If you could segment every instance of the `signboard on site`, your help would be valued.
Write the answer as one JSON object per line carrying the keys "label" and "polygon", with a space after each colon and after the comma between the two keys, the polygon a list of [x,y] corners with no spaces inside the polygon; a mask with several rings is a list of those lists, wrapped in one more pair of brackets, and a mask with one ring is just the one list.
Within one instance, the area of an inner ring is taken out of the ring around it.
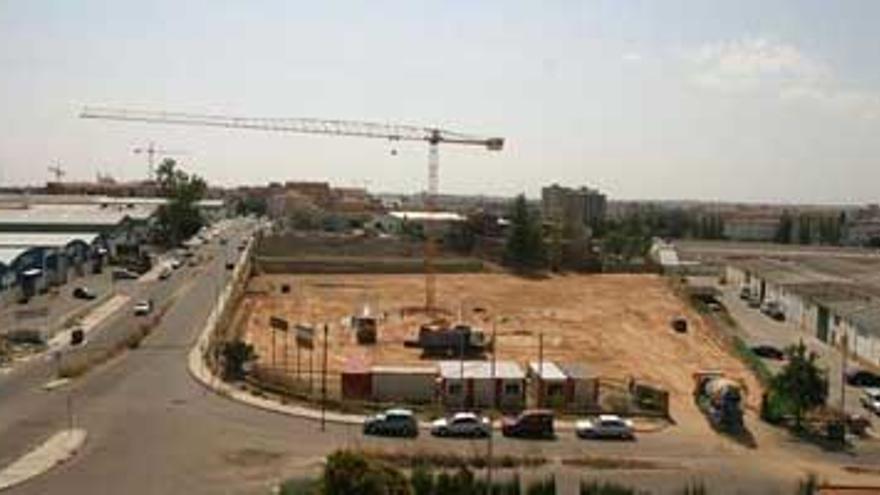
{"label": "signboard on site", "polygon": [[289,327],[288,323],[285,319],[273,316],[271,316],[269,321],[270,327],[276,330],[284,331],[288,331]]}
{"label": "signboard on site", "polygon": [[314,328],[310,326],[300,324],[296,324],[296,341],[298,346],[303,347],[310,349],[313,349],[314,333]]}

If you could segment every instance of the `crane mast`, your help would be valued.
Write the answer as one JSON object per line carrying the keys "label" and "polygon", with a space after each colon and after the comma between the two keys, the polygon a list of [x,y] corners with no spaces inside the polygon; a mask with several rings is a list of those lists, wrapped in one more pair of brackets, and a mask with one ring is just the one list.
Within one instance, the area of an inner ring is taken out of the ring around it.
{"label": "crane mast", "polygon": [[[425,207],[430,212],[436,211],[436,199],[439,189],[439,144],[448,144],[480,146],[492,151],[501,151],[505,139],[498,137],[482,137],[436,128],[360,121],[307,118],[260,118],[158,111],[86,107],[80,114],[80,118],[123,121],[246,129],[285,132],[385,139],[395,141],[419,141],[428,143],[428,180]],[[429,313],[436,310],[436,288],[435,265],[436,248],[434,231],[429,220],[426,224],[425,263],[425,308]],[[147,155],[152,159],[152,153]]]}

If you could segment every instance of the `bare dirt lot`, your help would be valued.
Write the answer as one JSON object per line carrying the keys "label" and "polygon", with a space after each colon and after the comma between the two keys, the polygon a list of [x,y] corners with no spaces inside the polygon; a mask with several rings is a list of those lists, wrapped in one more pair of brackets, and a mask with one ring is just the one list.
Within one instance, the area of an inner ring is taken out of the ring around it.
{"label": "bare dirt lot", "polygon": [[[760,398],[760,386],[748,370],[730,353],[707,325],[673,293],[665,279],[654,275],[571,275],[535,280],[504,274],[438,275],[438,303],[449,311],[451,321],[462,320],[492,333],[492,321],[497,320],[497,358],[514,360],[522,364],[537,359],[538,334],[544,332],[544,359],[583,363],[604,377],[642,379],[670,390],[673,414],[683,408],[692,412],[692,372],[702,369],[720,369],[745,382],[749,406],[755,408]],[[239,330],[246,340],[254,344],[263,366],[272,362],[269,316],[280,316],[294,323],[331,324],[328,343],[330,376],[335,378],[346,365],[353,363],[393,365],[423,363],[418,350],[403,347],[404,340],[413,336],[420,324],[428,320],[423,314],[403,316],[401,310],[424,304],[424,278],[419,275],[264,275],[253,278],[239,314]],[[373,314],[386,317],[380,323],[377,346],[357,345],[353,331],[344,322],[350,315],[361,312],[366,305]],[[670,330],[670,318],[683,314],[689,322],[689,331],[681,335]],[[282,334],[276,334],[275,368],[284,366]],[[286,362],[288,373],[294,373],[295,348],[288,337]],[[308,352],[302,351],[302,369],[306,367]],[[289,284],[290,292],[284,295],[280,290],[282,284]],[[316,370],[320,362],[320,351],[315,352]]]}

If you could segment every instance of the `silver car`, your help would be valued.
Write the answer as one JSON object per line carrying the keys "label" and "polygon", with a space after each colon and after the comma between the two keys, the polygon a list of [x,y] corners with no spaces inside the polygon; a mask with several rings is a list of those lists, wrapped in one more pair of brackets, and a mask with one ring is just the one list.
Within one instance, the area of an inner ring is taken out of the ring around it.
{"label": "silver car", "polygon": [[431,429],[431,433],[436,436],[453,437],[487,437],[491,432],[491,425],[489,419],[469,412],[459,412],[450,417],[438,419],[432,422]]}
{"label": "silver car", "polygon": [[627,439],[631,440],[635,438],[634,428],[631,421],[615,415],[600,415],[599,417],[577,421],[575,427],[577,436],[581,438],[603,439],[607,438],[622,439]]}

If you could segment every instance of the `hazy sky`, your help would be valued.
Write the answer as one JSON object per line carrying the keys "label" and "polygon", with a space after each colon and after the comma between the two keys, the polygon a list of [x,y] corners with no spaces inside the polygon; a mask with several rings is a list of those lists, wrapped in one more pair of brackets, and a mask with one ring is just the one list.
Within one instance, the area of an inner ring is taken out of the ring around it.
{"label": "hazy sky", "polygon": [[366,185],[375,190],[417,191],[425,187],[427,146],[417,143],[401,145],[395,157],[386,141],[81,120],[76,115],[83,104],[252,116],[341,118],[427,125],[508,139],[502,153],[450,146],[441,149],[441,191],[461,193],[508,194],[523,191],[534,196],[546,182],[598,186],[616,198],[667,198],[831,202],[863,202],[880,200],[880,63],[880,1],[710,1],[394,1],[73,1],[0,1],[0,181],[7,184],[38,183],[49,178],[47,167],[59,160],[73,179],[92,179],[99,170],[125,180],[146,175],[145,158],[130,151],[152,140],[162,147],[189,151],[182,164],[214,182],[225,184],[327,178],[339,185]]}

